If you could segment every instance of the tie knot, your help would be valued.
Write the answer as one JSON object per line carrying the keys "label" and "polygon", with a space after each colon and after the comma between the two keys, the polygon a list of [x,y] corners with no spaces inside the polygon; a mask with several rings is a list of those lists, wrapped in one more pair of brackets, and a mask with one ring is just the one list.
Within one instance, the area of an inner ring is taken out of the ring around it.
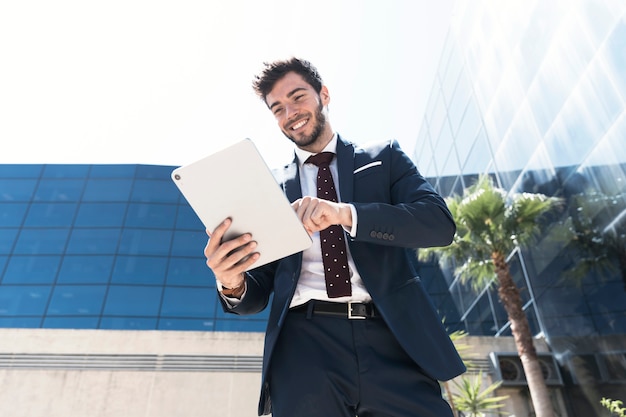
{"label": "tie knot", "polygon": [[334,158],[335,154],[331,152],[322,152],[315,155],[310,156],[305,162],[306,163],[311,163],[319,167],[325,165],[329,165],[333,158]]}

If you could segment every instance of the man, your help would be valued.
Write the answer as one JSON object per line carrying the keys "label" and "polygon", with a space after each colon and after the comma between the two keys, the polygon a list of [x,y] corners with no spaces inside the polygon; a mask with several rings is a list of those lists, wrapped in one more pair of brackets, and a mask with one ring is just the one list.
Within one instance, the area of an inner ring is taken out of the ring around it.
{"label": "man", "polygon": [[[265,308],[274,293],[266,333],[259,415],[271,412],[274,417],[383,417],[440,417],[453,415],[443,398],[437,380],[449,380],[466,370],[417,276],[415,248],[449,245],[455,232],[455,224],[443,200],[423,178],[395,141],[361,147],[347,141],[334,132],[328,119],[329,92],[315,68],[307,61],[293,58],[268,64],[254,82],[254,88],[274,115],[282,132],[295,144],[295,159],[276,175],[298,216],[313,238],[312,248],[244,273],[258,258],[253,237],[246,233],[229,241],[221,241],[230,224],[228,218],[212,232],[205,250],[207,264],[215,274],[225,310],[237,314],[254,314]],[[334,248],[323,246],[334,238]],[[334,252],[348,241],[347,249]],[[325,269],[332,269],[333,275],[325,276]]]}

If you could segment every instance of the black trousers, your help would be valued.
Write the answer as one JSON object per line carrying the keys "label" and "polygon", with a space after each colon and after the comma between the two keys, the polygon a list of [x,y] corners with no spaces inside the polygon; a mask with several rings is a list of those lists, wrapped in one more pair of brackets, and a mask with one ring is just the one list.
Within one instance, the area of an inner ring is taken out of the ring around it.
{"label": "black trousers", "polygon": [[370,318],[362,320],[350,320],[346,318],[290,312],[287,317],[276,347],[269,370],[270,394],[274,417],[453,417],[448,403],[442,398],[439,383],[422,372],[421,368],[414,363],[398,343],[382,318]]}

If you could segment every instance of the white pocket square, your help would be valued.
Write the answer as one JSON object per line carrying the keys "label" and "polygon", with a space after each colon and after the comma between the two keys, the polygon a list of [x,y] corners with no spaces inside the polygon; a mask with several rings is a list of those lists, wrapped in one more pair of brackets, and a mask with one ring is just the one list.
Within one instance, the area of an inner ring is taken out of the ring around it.
{"label": "white pocket square", "polygon": [[382,161],[375,161],[356,169],[353,173],[354,174],[358,173],[365,170],[375,166],[382,165]]}

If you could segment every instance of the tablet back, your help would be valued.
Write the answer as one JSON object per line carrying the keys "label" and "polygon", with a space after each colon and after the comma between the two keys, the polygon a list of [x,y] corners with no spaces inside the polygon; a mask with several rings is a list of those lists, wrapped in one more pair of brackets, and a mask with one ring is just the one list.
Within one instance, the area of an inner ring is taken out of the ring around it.
{"label": "tablet back", "polygon": [[258,245],[256,250],[261,256],[250,268],[254,268],[303,250],[311,246],[311,239],[292,208],[251,139],[245,139],[233,145],[197,161],[175,169],[171,175],[174,182],[207,229],[213,231],[225,218],[232,218],[232,224],[224,240],[228,240],[244,233],[250,233]]}

